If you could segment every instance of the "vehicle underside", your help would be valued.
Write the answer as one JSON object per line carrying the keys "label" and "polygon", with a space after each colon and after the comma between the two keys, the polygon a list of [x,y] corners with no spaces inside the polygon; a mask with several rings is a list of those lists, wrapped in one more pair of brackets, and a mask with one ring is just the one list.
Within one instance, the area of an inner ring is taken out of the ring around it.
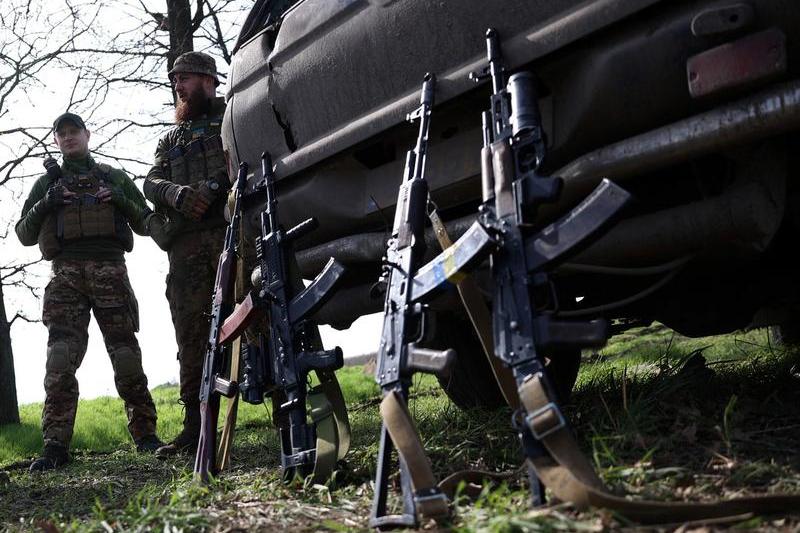
{"label": "vehicle underside", "polygon": [[[574,207],[605,177],[631,192],[636,200],[607,232],[556,268],[553,279],[559,317],[610,318],[617,330],[657,320],[687,336],[702,336],[762,325],[792,325],[798,318],[800,283],[792,253],[800,231],[800,188],[792,179],[798,163],[797,127],[800,122],[800,11],[792,1],[713,2],[709,1],[476,1],[424,3],[409,0],[330,2],[303,0],[240,46],[234,62],[224,134],[231,159],[254,167],[265,149],[275,158],[282,221],[287,227],[313,215],[321,228],[298,243],[298,263],[304,277],[312,278],[332,256],[348,266],[347,284],[317,316],[320,321],[343,329],[359,316],[381,310],[382,300],[369,294],[379,274],[406,152],[416,133],[402,119],[414,107],[415,89],[426,70],[438,74],[440,91],[433,114],[426,173],[432,197],[455,240],[475,219],[480,200],[481,111],[488,106],[488,88],[467,78],[485,58],[483,33],[490,25],[499,31],[510,70],[531,69],[539,79],[543,121],[549,142],[544,171],[564,178],[564,190],[559,203],[540,208],[536,224],[542,228]],[[448,322],[459,321],[460,305],[454,290],[432,304]],[[259,202],[247,207],[246,234],[257,234]],[[429,256],[441,251],[429,229]],[[489,277],[480,269],[476,275],[485,287]],[[256,169],[250,188],[262,178]]]}

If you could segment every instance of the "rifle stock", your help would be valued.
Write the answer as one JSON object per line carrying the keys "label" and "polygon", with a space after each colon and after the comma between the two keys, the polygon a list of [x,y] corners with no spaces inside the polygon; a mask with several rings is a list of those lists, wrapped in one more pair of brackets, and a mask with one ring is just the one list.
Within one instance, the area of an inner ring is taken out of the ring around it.
{"label": "rifle stock", "polygon": [[223,368],[224,348],[220,341],[220,332],[223,321],[231,311],[236,265],[235,246],[241,214],[241,200],[247,180],[248,165],[244,162],[240,164],[237,181],[233,214],[226,232],[223,249],[218,262],[214,292],[212,296],[210,327],[206,350],[200,393],[200,405],[201,427],[194,467],[195,477],[204,482],[217,472],[217,444],[216,439],[220,400],[220,395],[231,397],[239,392],[235,381],[224,379],[221,375]]}

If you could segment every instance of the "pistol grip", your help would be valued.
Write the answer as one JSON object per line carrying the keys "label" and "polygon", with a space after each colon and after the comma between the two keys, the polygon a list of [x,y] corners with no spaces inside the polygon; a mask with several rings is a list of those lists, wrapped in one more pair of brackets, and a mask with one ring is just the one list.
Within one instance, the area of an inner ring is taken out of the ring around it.
{"label": "pistol grip", "polygon": [[337,370],[343,367],[343,353],[340,347],[336,346],[334,349],[315,352],[304,352],[298,355],[298,366],[304,374],[314,370]]}
{"label": "pistol grip", "polygon": [[453,363],[456,357],[456,353],[453,349],[439,350],[423,348],[418,347],[412,342],[408,348],[406,365],[409,370],[433,374],[443,378],[448,376]]}

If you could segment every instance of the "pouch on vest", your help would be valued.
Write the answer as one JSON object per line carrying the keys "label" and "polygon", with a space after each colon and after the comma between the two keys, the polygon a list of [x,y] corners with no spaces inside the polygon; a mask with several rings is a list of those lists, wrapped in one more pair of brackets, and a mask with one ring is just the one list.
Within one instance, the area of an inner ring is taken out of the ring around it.
{"label": "pouch on vest", "polygon": [[172,182],[181,185],[186,185],[190,183],[190,177],[188,173],[186,157],[183,155],[182,146],[177,146],[168,152],[170,171],[170,175]]}
{"label": "pouch on vest", "polygon": [[114,206],[109,203],[100,203],[94,195],[100,187],[100,181],[94,176],[82,176],[75,180],[70,180],[67,185],[68,189],[78,194],[70,205],[65,206],[61,212],[58,236],[65,241],[69,241],[83,238],[106,237],[114,237],[118,235]]}
{"label": "pouch on vest", "polygon": [[108,204],[85,204],[81,206],[81,229],[83,237],[96,237],[111,236],[116,234],[114,211],[113,207]]}
{"label": "pouch on vest", "polygon": [[45,218],[38,235],[38,245],[43,258],[46,260],[51,260],[61,252],[62,248],[61,244],[58,238],[58,228],[57,230],[58,216],[54,213],[49,213]]}
{"label": "pouch on vest", "polygon": [[100,164],[94,167],[88,175],[67,177],[61,182],[66,188],[76,194],[71,203],[58,210],[58,214],[50,217],[54,220],[44,225],[40,234],[40,248],[45,259],[55,256],[61,251],[61,243],[84,238],[116,238],[121,244],[124,250],[131,251],[133,246],[133,237],[132,232],[125,219],[110,202],[100,202],[96,195],[100,187],[104,185],[112,167]]}

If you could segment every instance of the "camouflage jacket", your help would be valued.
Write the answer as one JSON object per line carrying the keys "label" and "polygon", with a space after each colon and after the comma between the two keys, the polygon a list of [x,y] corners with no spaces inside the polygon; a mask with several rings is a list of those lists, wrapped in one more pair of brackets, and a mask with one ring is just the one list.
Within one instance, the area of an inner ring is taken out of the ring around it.
{"label": "camouflage jacket", "polygon": [[211,100],[209,112],[195,120],[182,122],[168,132],[159,140],[155,155],[154,164],[147,176],[143,188],[145,197],[154,204],[155,211],[166,216],[169,221],[171,233],[177,234],[224,226],[227,224],[224,217],[225,194],[221,194],[219,200],[212,203],[206,215],[199,221],[188,220],[170,204],[169,198],[175,187],[197,183],[207,178],[219,181],[224,191],[228,189],[227,169],[223,159],[214,163],[212,168],[206,168],[205,174],[198,173],[187,176],[182,180],[171,174],[170,152],[179,147],[186,147],[195,140],[212,137],[218,138],[225,109],[224,98],[218,97]]}
{"label": "camouflage jacket", "polygon": [[[111,168],[107,178],[114,193],[112,200],[114,207],[123,215],[131,229],[141,235],[147,235],[147,218],[152,212],[147,206],[142,194],[130,178],[121,170]],[[44,198],[50,184],[48,175],[44,174],[36,180],[24,204],[21,216],[15,227],[16,234],[23,245],[28,246],[37,244],[39,233],[48,213],[44,204]],[[124,256],[123,244],[113,238],[87,238],[64,243],[61,251],[58,257],[65,259],[122,260]],[[76,160],[65,159],[60,167],[65,175],[86,173],[97,164],[89,155],[86,159]]]}

